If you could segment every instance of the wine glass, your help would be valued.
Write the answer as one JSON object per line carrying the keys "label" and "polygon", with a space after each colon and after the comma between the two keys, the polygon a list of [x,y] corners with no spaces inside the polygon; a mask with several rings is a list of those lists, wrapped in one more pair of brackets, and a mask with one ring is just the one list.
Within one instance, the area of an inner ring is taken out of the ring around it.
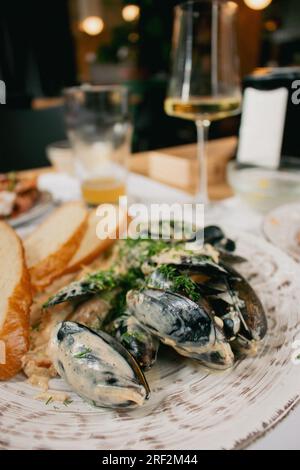
{"label": "wine glass", "polygon": [[197,152],[200,173],[198,193],[196,197],[197,202],[208,203],[207,165],[206,156],[206,143],[210,122],[238,114],[241,106],[241,95],[239,69],[239,61],[236,32],[238,5],[232,1],[220,0],[198,0],[185,3],[175,7],[175,13],[172,54],[173,66],[167,97],[165,101],[165,110],[168,115],[196,121],[198,139]]}

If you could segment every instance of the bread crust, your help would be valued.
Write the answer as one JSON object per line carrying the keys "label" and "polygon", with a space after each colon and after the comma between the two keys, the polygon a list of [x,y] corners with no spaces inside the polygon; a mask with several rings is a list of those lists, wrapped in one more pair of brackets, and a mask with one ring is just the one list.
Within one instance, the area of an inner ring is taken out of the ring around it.
{"label": "bread crust", "polygon": [[[115,239],[111,239],[107,238],[100,243],[96,248],[87,255],[79,260],[75,263],[66,267],[63,273],[64,274],[72,273],[77,271],[81,269],[85,266],[91,263],[99,256],[114,244]],[[116,229],[116,238],[118,239],[124,228],[126,222],[128,223],[130,219],[128,215],[125,215],[124,220],[121,221],[119,226]]]}
{"label": "bread crust", "polygon": [[12,294],[9,298],[5,320],[0,330],[0,340],[4,342],[5,346],[5,364],[0,364],[0,380],[6,380],[11,378],[19,372],[22,368],[22,357],[29,350],[30,330],[30,307],[32,303],[32,296],[30,278],[29,272],[26,266],[25,255],[21,241],[14,231],[9,227],[13,236],[17,238],[19,246],[20,254],[22,261],[22,271],[18,282]]}
{"label": "bread crust", "polygon": [[85,219],[69,239],[54,253],[36,265],[29,269],[32,285],[35,292],[41,291],[51,283],[56,278],[63,274],[66,266],[77,250],[79,246],[87,228],[87,216]]}
{"label": "bread crust", "polygon": [[69,266],[64,270],[62,274],[66,274],[75,272],[81,269],[82,267],[87,265],[91,263],[99,256],[111,246],[112,246],[115,241],[114,239],[105,239],[99,246],[86,256],[74,264]]}
{"label": "bread crust", "polygon": [[[49,254],[45,258],[40,260],[35,264],[29,266],[29,271],[31,279],[31,282],[34,293],[41,291],[51,283],[53,279],[60,276],[77,250],[79,246],[87,228],[88,213],[83,204],[78,202],[70,202],[63,205],[47,218],[37,229],[38,232],[42,226],[48,226],[50,218],[55,218],[57,212],[64,210],[67,206],[71,207],[73,206],[78,208],[78,204],[80,205],[83,211],[81,223],[78,225],[76,230],[59,246],[55,252]],[[30,246],[36,235],[36,230],[24,241],[25,251],[31,249]],[[30,252],[29,250],[27,256]]]}

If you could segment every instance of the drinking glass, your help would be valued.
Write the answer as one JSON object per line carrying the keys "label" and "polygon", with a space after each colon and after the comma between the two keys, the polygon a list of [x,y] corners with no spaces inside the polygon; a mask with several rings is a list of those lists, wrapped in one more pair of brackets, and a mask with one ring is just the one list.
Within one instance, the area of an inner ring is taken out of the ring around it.
{"label": "drinking glass", "polygon": [[65,140],[66,141],[61,141],[50,144],[46,147],[46,151],[47,157],[54,169],[58,172],[65,173],[74,176],[75,172],[75,167],[74,163],[73,150],[69,141]]}
{"label": "drinking glass", "polygon": [[206,139],[211,122],[240,113],[241,95],[239,69],[239,61],[236,32],[237,28],[237,17],[238,5],[232,1],[218,0],[198,0],[185,3],[175,7],[175,14],[172,53],[173,67],[167,97],[165,101],[165,110],[168,115],[195,121],[197,129],[197,152],[200,174],[197,201],[204,203],[208,203],[208,195],[206,149]]}
{"label": "drinking glass", "polygon": [[126,88],[122,86],[98,86],[84,85],[65,90],[65,114],[68,136],[74,151],[76,174],[80,178],[83,197],[88,204],[95,205],[102,203],[117,203],[120,196],[126,195],[127,163],[130,147],[131,128],[128,117],[128,93]]}

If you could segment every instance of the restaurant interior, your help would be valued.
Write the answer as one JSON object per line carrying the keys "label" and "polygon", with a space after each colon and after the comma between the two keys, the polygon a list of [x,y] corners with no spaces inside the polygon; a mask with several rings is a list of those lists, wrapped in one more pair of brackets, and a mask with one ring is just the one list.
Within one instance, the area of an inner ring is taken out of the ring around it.
{"label": "restaurant interior", "polygon": [[295,449],[299,450],[300,404],[300,154],[299,133],[300,111],[300,0],[1,0],[0,11],[0,449],[93,449],[98,451],[110,449]]}
{"label": "restaurant interior", "polygon": [[[48,164],[45,151],[47,144],[67,138],[61,111],[62,89],[82,83],[88,83],[104,85],[122,83],[127,85],[131,94],[131,116],[133,125],[132,152],[140,152],[190,143],[196,141],[196,131],[193,123],[166,115],[163,104],[166,95],[171,62],[170,55],[174,6],[180,2],[173,0],[141,0],[136,2],[119,0],[54,0],[42,2],[28,0],[24,2],[4,1],[1,7],[0,40],[0,77],[6,84],[6,106],[1,108],[0,117],[1,146],[0,171],[7,171],[42,167]],[[275,67],[288,67],[300,65],[300,41],[298,24],[300,17],[300,3],[296,0],[252,0],[238,0],[239,7],[238,32],[241,79],[248,77],[256,68]],[[240,119],[237,115],[212,124],[209,137],[213,139],[238,134]]]}

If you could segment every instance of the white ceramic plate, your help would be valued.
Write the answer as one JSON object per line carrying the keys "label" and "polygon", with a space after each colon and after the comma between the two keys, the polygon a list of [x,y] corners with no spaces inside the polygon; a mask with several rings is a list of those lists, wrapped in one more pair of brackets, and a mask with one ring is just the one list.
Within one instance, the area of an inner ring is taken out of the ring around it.
{"label": "white ceramic plate", "polygon": [[42,216],[48,212],[53,206],[53,199],[50,193],[45,191],[42,191],[39,199],[35,205],[29,210],[23,213],[18,216],[13,218],[7,219],[7,222],[14,228],[16,228],[29,223]]}
{"label": "white ceramic plate", "polygon": [[[299,288],[300,268],[294,261],[275,247],[251,235],[241,234],[237,237],[239,253],[251,260],[242,269],[262,299],[268,315],[269,331],[257,357],[238,362],[233,369],[225,372],[211,373],[194,361],[185,359],[166,349],[161,350],[158,362],[147,375],[152,391],[152,397],[142,409],[131,411],[116,411],[96,409],[84,403],[77,395],[72,394],[73,403],[68,406],[53,403],[47,404],[34,400],[37,391],[23,380],[22,376],[0,385],[0,447],[12,449],[178,449],[229,449],[246,447],[273,427],[297,404],[300,398],[300,365],[296,366],[291,359],[294,341],[300,337],[300,293]],[[68,389],[60,379],[52,382],[52,389]]]}
{"label": "white ceramic plate", "polygon": [[267,239],[287,253],[300,263],[300,203],[295,203],[293,204],[283,205],[270,212],[265,218],[263,228],[265,235]]}

